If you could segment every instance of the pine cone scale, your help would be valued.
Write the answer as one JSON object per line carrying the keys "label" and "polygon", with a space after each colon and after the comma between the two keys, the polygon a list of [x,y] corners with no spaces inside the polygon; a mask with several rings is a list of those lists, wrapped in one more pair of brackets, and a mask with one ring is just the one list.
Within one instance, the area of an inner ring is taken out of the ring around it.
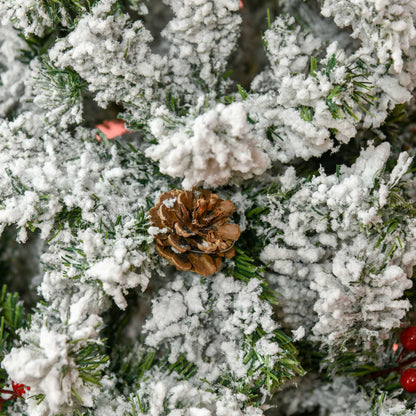
{"label": "pine cone scale", "polygon": [[162,221],[159,216],[157,212],[157,208],[155,207],[151,208],[148,213],[151,221],[153,225],[159,228],[163,228],[164,226]]}
{"label": "pine cone scale", "polygon": [[217,235],[221,237],[220,238],[229,240],[236,241],[239,239],[241,232],[237,224],[225,224],[216,227],[217,231]]}
{"label": "pine cone scale", "polygon": [[185,255],[182,255],[175,253],[174,254],[171,261],[173,265],[182,270],[187,271],[192,269],[192,263],[187,259]]}
{"label": "pine cone scale", "polygon": [[182,270],[191,270],[192,266],[191,262],[186,258],[186,256],[175,253],[165,247],[159,246],[161,245],[156,245],[156,248],[159,254],[166,259],[173,265],[181,269]]}
{"label": "pine cone scale", "polygon": [[178,217],[174,211],[168,209],[167,206],[162,203],[160,207],[158,212],[159,216],[163,223],[169,227],[173,227],[174,223],[179,221]]}
{"label": "pine cone scale", "polygon": [[197,234],[185,225],[179,222],[176,222],[174,226],[175,232],[179,235],[183,237],[187,237],[194,236]]}
{"label": "pine cone scale", "polygon": [[168,243],[179,252],[183,253],[191,249],[191,246],[187,244],[185,239],[173,233],[172,233],[168,235],[167,241]]}
{"label": "pine cone scale", "polygon": [[193,253],[189,253],[189,258],[195,271],[199,274],[205,276],[211,275],[217,271],[217,269],[216,265],[213,260],[210,256],[205,254],[201,255],[197,255]]}
{"label": "pine cone scale", "polygon": [[232,248],[225,252],[224,253],[224,257],[227,258],[231,258],[235,256],[235,250],[233,246]]}
{"label": "pine cone scale", "polygon": [[235,209],[235,206],[233,202],[228,200],[224,200],[226,201],[221,201],[217,206],[217,217],[221,217],[222,218],[231,216]]}
{"label": "pine cone scale", "polygon": [[179,194],[178,199],[178,204],[182,205],[183,206],[188,210],[192,210],[193,207],[192,204],[193,199],[192,192],[188,191],[186,191]]}
{"label": "pine cone scale", "polygon": [[210,253],[212,253],[218,250],[219,248],[217,244],[215,243],[211,243],[205,240],[201,243],[197,243],[197,247],[200,251],[204,251]]}

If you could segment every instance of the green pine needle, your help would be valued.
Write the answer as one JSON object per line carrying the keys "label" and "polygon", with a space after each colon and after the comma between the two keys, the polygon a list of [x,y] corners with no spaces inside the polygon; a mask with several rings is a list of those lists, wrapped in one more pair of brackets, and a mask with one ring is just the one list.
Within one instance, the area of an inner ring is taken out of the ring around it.
{"label": "green pine needle", "polygon": [[[19,340],[18,329],[25,328],[30,324],[30,316],[25,313],[22,302],[19,299],[19,295],[16,293],[11,293],[7,291],[7,286],[3,284],[0,294],[0,363],[4,357],[12,348],[15,342]],[[4,369],[0,369],[0,389],[9,381],[6,371]]]}

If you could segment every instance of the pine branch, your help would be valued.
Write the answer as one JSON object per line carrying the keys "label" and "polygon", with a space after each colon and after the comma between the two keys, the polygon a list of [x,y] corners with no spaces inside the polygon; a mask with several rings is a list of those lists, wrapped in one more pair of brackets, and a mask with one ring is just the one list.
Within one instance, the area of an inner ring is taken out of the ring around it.
{"label": "pine branch", "polygon": [[[341,119],[348,115],[357,121],[359,120],[352,107],[347,101],[350,98],[355,102],[361,112],[369,113],[369,107],[373,104],[376,97],[370,93],[375,87],[367,80],[370,74],[370,70],[362,60],[358,59],[355,63],[346,67],[346,72],[342,83],[334,83],[333,87],[325,99],[326,104],[332,115],[336,119]],[[310,73],[312,77],[317,77],[317,70],[324,74],[330,83],[334,72],[340,65],[334,53],[325,65],[320,64],[318,65],[316,60],[311,56],[311,65]],[[313,118],[313,114],[308,114],[311,122]]]}
{"label": "pine branch", "polygon": [[[105,354],[105,350],[104,346],[96,343],[89,343],[80,349],[76,349],[71,356],[73,357],[79,372],[80,378],[87,383],[95,384],[102,387],[101,380],[103,373],[103,369],[108,366],[109,357]],[[74,341],[74,346],[80,342],[78,341]]]}
{"label": "pine branch", "polygon": [[[0,364],[3,360],[5,355],[11,350],[13,346],[19,339],[18,330],[27,328],[30,324],[30,315],[25,313],[22,302],[19,299],[18,293],[11,293],[7,291],[7,286],[3,284],[0,294]],[[0,388],[10,385],[10,380],[6,371],[2,368],[0,368]],[[0,413],[4,415],[10,402],[4,402],[2,408],[0,405]]]}
{"label": "pine branch", "polygon": [[[70,106],[74,106],[78,102],[83,100],[81,99],[85,96],[87,89],[87,83],[71,68],[67,67],[63,69],[58,68],[49,61],[45,57],[41,57],[40,61],[41,65],[40,75],[42,76],[36,79],[42,84],[42,89],[47,90],[51,88],[57,92],[58,92],[60,100],[66,100]],[[58,104],[58,101],[49,103],[51,106]]]}
{"label": "pine branch", "polygon": [[276,392],[285,382],[296,376],[304,376],[305,372],[297,358],[297,350],[291,342],[293,340],[282,331],[278,330],[274,331],[273,337],[270,341],[277,342],[284,352],[273,364],[271,361],[271,357],[260,354],[256,349],[256,344],[261,338],[265,336],[265,332],[259,327],[255,332],[245,337],[243,348],[245,352],[244,363],[249,365],[248,375],[255,375],[255,383],[248,383],[244,380],[237,380],[228,375],[222,377],[219,384],[232,389],[236,389],[237,392],[245,394],[248,398],[247,404],[256,406],[261,404],[265,389],[271,394]]}
{"label": "pine branch", "polygon": [[240,248],[235,247],[236,254],[231,261],[229,266],[226,271],[227,275],[231,275],[236,279],[247,283],[251,279],[255,278],[262,281],[263,292],[260,298],[265,300],[274,305],[278,305],[278,299],[277,301],[278,294],[270,288],[264,277],[265,266],[261,267],[257,266],[255,260],[249,256]]}
{"label": "pine branch", "polygon": [[[19,297],[18,293],[11,293],[7,292],[7,286],[3,284],[0,294],[0,350],[3,358],[5,352],[9,351],[13,344],[13,342],[19,339],[17,332],[18,329],[27,327],[30,322],[30,315],[26,315],[23,308],[23,304],[19,301]],[[4,374],[4,370],[0,371]]]}
{"label": "pine branch", "polygon": [[21,62],[28,64],[36,57],[40,57],[46,54],[48,50],[54,43],[58,37],[58,33],[56,29],[48,29],[43,36],[29,35],[24,35],[21,31],[18,36],[26,42],[26,49],[19,49],[20,54],[19,58]]}

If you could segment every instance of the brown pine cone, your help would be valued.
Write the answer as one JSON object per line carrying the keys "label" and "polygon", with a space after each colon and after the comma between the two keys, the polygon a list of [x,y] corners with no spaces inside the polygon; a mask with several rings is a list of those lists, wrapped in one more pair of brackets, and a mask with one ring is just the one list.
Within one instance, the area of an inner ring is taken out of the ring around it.
{"label": "brown pine cone", "polygon": [[167,260],[179,270],[192,271],[205,276],[215,273],[220,268],[223,257],[231,258],[235,255],[234,242],[238,240],[241,232],[238,225],[229,223],[230,217],[235,209],[233,202],[229,200],[223,200],[208,190],[182,191],[175,189],[161,195],[156,206],[149,210],[150,222],[159,229],[156,233],[152,232],[154,236],[158,253]]}

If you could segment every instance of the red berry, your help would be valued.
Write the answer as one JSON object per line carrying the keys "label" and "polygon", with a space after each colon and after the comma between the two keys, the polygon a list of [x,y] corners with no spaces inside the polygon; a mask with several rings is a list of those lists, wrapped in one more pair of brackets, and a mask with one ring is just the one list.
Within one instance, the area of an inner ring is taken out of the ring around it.
{"label": "red berry", "polygon": [[27,387],[23,384],[15,383],[13,380],[12,383],[12,389],[15,395],[22,398],[25,393],[25,387]]}
{"label": "red berry", "polygon": [[416,393],[416,369],[414,368],[408,368],[401,374],[400,383],[404,390],[411,393]]}
{"label": "red berry", "polygon": [[400,340],[403,346],[403,348],[409,351],[416,351],[416,326],[410,326],[403,331],[401,335]]}

